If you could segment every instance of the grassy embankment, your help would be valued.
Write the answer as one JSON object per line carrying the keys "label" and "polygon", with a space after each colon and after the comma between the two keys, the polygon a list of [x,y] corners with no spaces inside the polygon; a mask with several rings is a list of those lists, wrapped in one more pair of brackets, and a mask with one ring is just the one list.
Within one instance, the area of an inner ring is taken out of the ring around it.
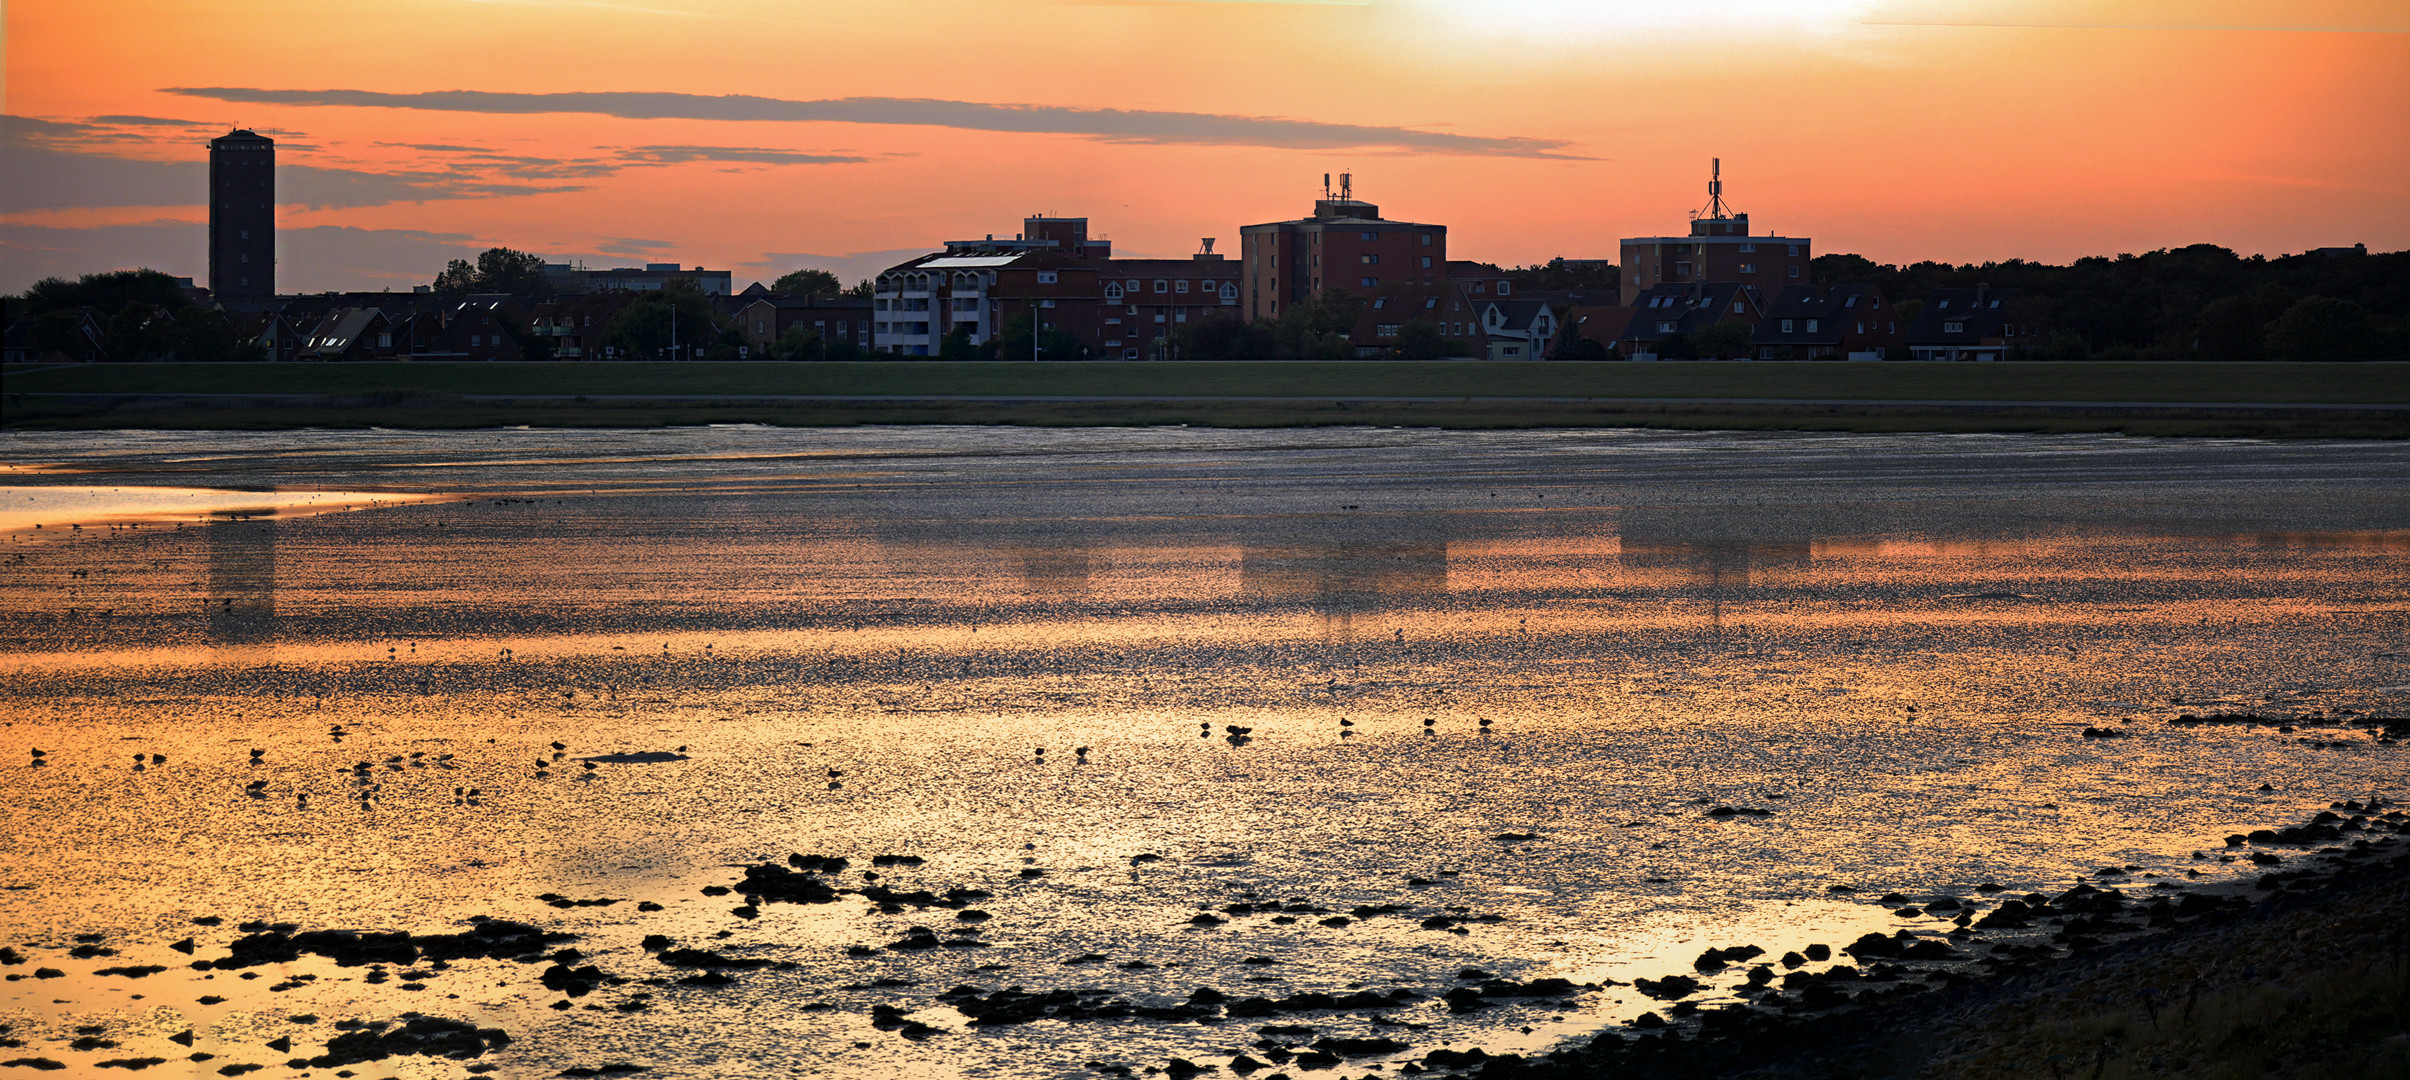
{"label": "grassy embankment", "polygon": [[373,425],[436,428],[507,425],[643,427],[718,422],[817,425],[877,423],[1310,425],[1391,424],[1468,428],[1623,427],[1989,431],[2121,431],[2156,434],[2400,437],[2410,421],[2399,413],[2283,409],[2287,405],[2410,405],[2410,364],[1921,364],[1745,363],[1576,364],[1447,362],[1080,364],[893,362],[805,364],[737,363],[103,365],[4,369],[6,425],[13,428],[270,428]]}

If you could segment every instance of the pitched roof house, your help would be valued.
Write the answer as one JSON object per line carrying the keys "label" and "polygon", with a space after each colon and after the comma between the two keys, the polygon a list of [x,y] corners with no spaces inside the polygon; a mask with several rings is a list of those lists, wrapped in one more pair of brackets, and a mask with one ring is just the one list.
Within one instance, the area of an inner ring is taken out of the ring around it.
{"label": "pitched roof house", "polygon": [[1754,287],[1731,283],[1686,282],[1658,284],[1636,293],[1632,316],[1617,340],[1618,352],[1630,359],[1655,359],[1657,344],[1678,334],[1686,338],[1719,323],[1731,321],[1753,328],[1762,316],[1763,298]]}
{"label": "pitched roof house", "polygon": [[2031,326],[2014,321],[2021,290],[1980,285],[1972,289],[1936,289],[1931,292],[1913,324],[1905,332],[1905,343],[1916,359],[1946,361],[1995,361],[2005,358],[2015,338],[2032,335]]}
{"label": "pitched roof house", "polygon": [[1905,358],[1902,325],[1878,288],[1868,285],[1798,285],[1785,288],[1768,307],[1750,339],[1757,360],[1808,360],[1823,359],[1868,361]]}

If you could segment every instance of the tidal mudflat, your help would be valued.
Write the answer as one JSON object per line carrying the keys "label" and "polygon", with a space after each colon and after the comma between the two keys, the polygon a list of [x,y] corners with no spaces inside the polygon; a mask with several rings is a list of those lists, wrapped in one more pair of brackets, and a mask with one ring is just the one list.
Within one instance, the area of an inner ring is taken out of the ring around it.
{"label": "tidal mudflat", "polygon": [[[2410,710],[2410,446],[2102,437],[1522,432],[710,428],[659,432],[578,431],[11,434],[0,442],[12,528],[0,566],[0,1017],[9,1059],[148,1065],[149,1075],[560,1075],[624,1064],[656,1075],[1095,1076],[1192,1062],[1227,1074],[1375,1076],[1550,1049],[1604,1031],[1686,1030],[1738,1000],[1806,1013],[2118,938],[2085,890],[2214,906],[2333,847],[2385,847],[2410,768],[2388,720]],[[185,513],[145,489],[239,493]]]}

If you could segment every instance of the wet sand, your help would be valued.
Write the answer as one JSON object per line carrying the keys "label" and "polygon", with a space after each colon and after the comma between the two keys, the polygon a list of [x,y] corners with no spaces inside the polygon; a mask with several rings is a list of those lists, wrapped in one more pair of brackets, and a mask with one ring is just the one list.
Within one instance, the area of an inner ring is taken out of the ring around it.
{"label": "wet sand", "polygon": [[[2265,869],[2221,839],[2403,786],[2403,759],[2361,721],[2403,711],[2410,449],[2387,445],[2168,442],[2100,437],[911,430],[8,436],[11,484],[396,492],[434,500],[302,518],[245,515],[12,532],[0,564],[0,809],[0,938],[61,978],[0,983],[0,1024],[52,1059],[163,1056],[176,1076],[321,1052],[336,1023],[422,1011],[510,1034],[474,1060],[394,1056],[362,1075],[546,1075],[623,1060],[672,1076],[754,1069],[851,1076],[1073,1076],[1184,1059],[1224,1066],[1276,1024],[1412,1048],[1350,1059],[1342,1074],[1448,1047],[1531,1053],[1672,1007],[1623,983],[1685,973],[1708,946],[1840,947],[1875,929],[1947,942],[1957,903],[1998,906],[1978,883],[2055,896],[2113,863],[2127,886],[2248,887]],[[244,922],[458,934],[478,915],[566,932],[591,992],[570,998],[509,957],[376,980],[314,952],[254,968],[191,970],[226,957]],[[975,1026],[955,987],[1096,990],[1134,1015]],[[704,894],[796,854],[846,857],[827,904]],[[1234,1000],[1410,991],[1389,1006],[1248,1019],[1171,1015],[1203,986]],[[1463,970],[1598,988],[1457,1011],[1442,997]],[[696,985],[644,937],[765,965]],[[2169,723],[2223,711],[2319,722],[2295,727]],[[1734,964],[1689,1001],[1734,1002],[1748,964]],[[984,890],[958,907],[891,897]]]}

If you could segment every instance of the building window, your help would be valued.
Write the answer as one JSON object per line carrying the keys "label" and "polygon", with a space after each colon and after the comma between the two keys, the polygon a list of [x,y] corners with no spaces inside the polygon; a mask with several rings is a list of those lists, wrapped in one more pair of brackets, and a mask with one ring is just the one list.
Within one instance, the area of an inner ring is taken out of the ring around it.
{"label": "building window", "polygon": [[1506,281],[1500,281],[1496,283],[1496,293],[1499,295],[1508,295],[1511,287],[1510,283]]}
{"label": "building window", "polygon": [[1691,275],[1691,263],[1686,261],[1676,261],[1675,277],[1686,277]]}
{"label": "building window", "polygon": [[1753,274],[1757,272],[1755,265],[1751,263],[1742,263],[1739,268],[1739,272],[1743,274]]}
{"label": "building window", "polygon": [[1738,251],[1745,254],[1754,253],[1755,247],[1753,243],[1744,242],[1738,245]]}
{"label": "building window", "polygon": [[1799,257],[1802,253],[1802,245],[1788,245],[1787,254],[1791,257]]}
{"label": "building window", "polygon": [[1161,279],[1156,279],[1153,284],[1153,291],[1158,294],[1163,294],[1169,292],[1169,285],[1168,281]]}
{"label": "building window", "polygon": [[1432,267],[1432,256],[1422,256],[1420,259],[1420,267],[1427,269]]}
{"label": "building window", "polygon": [[1377,241],[1379,238],[1379,233],[1372,231],[1365,231],[1360,234],[1361,241]]}
{"label": "building window", "polygon": [[1800,277],[1800,269],[1796,264],[1789,267],[1788,277],[1795,279]]}
{"label": "building window", "polygon": [[1049,309],[1056,307],[1054,298],[1044,298],[1039,301],[1039,307]]}
{"label": "building window", "polygon": [[1401,324],[1378,324],[1376,328],[1376,336],[1385,337],[1395,337],[1399,332]]}
{"label": "building window", "polygon": [[1964,322],[1945,322],[1943,325],[1943,332],[1953,334],[1964,333]]}
{"label": "building window", "polygon": [[1376,286],[1379,279],[1372,277],[1365,277],[1360,279],[1360,287],[1369,288]]}
{"label": "building window", "polygon": [[1807,320],[1806,327],[1807,332],[1812,334],[1819,332],[1819,320]]}
{"label": "building window", "polygon": [[1784,334],[1790,334],[1794,332],[1794,324],[1793,320],[1786,319],[1781,321],[1781,325],[1780,332]]}
{"label": "building window", "polygon": [[1118,301],[1122,299],[1124,291],[1121,285],[1117,282],[1107,283],[1104,289],[1104,298],[1109,301]]}
{"label": "building window", "polygon": [[1057,272],[1053,271],[1039,271],[1037,274],[1037,282],[1043,284],[1053,284],[1058,282],[1059,276]]}
{"label": "building window", "polygon": [[1189,281],[1182,279],[1175,282],[1174,292],[1184,294],[1189,291]]}
{"label": "building window", "polygon": [[1660,321],[1657,326],[1659,332],[1669,334],[1675,332],[1678,323],[1671,321]]}

